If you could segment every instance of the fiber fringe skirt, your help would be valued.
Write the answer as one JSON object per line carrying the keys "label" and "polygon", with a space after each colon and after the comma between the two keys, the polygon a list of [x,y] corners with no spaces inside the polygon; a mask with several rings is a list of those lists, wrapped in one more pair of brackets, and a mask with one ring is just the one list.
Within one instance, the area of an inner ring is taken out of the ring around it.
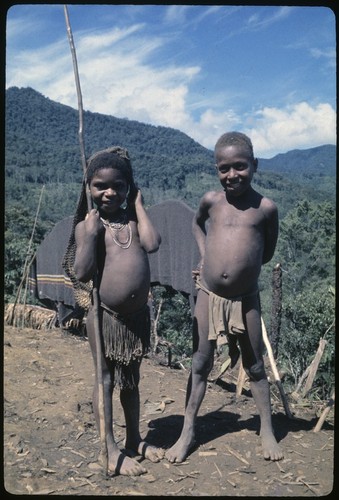
{"label": "fiber fringe skirt", "polygon": [[115,370],[114,383],[122,388],[134,388],[137,384],[134,377],[136,365],[140,365],[143,356],[149,351],[150,345],[150,310],[147,304],[137,312],[127,315],[121,315],[110,309],[105,304],[101,303],[102,315],[101,328],[104,346],[104,353],[107,358],[113,361]]}

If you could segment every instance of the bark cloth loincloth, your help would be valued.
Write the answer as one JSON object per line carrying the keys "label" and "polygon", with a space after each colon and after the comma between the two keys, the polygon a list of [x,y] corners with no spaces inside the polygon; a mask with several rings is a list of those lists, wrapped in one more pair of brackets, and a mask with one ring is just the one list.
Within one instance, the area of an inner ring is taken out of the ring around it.
{"label": "bark cloth loincloth", "polygon": [[[233,335],[245,333],[246,329],[243,318],[242,305],[242,300],[245,296],[227,299],[216,294],[207,289],[201,282],[201,277],[195,278],[196,288],[203,291],[209,295],[209,327],[208,340],[217,340],[217,343],[223,344],[226,340],[219,337],[231,334]],[[247,295],[246,297],[258,294],[258,290],[255,291]]]}
{"label": "bark cloth loincloth", "polygon": [[119,385],[122,388],[134,388],[136,385],[132,375],[136,372],[133,368],[134,364],[139,365],[144,354],[149,350],[150,344],[150,310],[147,304],[133,314],[123,315],[119,314],[111,309],[101,302],[102,318],[101,326],[104,345],[104,352],[106,357],[114,361],[115,367],[115,372],[114,383]]}

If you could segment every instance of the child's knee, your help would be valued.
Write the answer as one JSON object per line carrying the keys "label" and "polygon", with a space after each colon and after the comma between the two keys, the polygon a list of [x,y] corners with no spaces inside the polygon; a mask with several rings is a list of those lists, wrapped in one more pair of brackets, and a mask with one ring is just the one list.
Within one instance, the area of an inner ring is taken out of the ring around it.
{"label": "child's knee", "polygon": [[244,367],[244,369],[246,373],[250,380],[251,381],[257,382],[261,380],[266,379],[266,374],[263,361],[258,361],[258,362],[248,367]]}
{"label": "child's knee", "polygon": [[213,356],[208,355],[200,352],[195,352],[193,356],[192,363],[192,368],[194,372],[202,375],[205,374],[209,374],[213,367],[213,363],[214,359]]}

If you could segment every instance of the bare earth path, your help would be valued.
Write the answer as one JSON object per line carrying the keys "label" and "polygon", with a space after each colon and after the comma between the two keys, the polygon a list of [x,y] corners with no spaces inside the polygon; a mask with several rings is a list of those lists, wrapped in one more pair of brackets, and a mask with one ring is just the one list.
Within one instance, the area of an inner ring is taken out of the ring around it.
{"label": "bare earth path", "polygon": [[[245,386],[242,396],[236,400],[234,384],[225,382],[220,385],[210,383],[198,418],[198,442],[196,448],[183,464],[173,465],[164,460],[156,464],[143,460],[148,473],[137,478],[119,476],[106,478],[97,461],[100,445],[94,422],[91,403],[93,376],[92,361],[87,340],[55,330],[41,330],[19,329],[6,326],[4,336],[4,490],[14,495],[139,496],[266,496],[312,497],[329,495],[333,491],[334,468],[334,419],[332,410],[321,431],[314,434],[313,429],[318,419],[315,406],[290,406],[296,418],[292,421],[286,417],[279,398],[273,397],[273,419],[276,435],[285,453],[285,459],[279,463],[267,462],[261,457],[258,433],[258,420],[251,395]],[[150,442],[167,448],[175,442],[182,425],[187,372],[162,366],[154,359],[148,358],[142,363],[141,396],[141,432]],[[121,448],[124,437],[124,422],[116,391],[114,397],[115,434]]]}

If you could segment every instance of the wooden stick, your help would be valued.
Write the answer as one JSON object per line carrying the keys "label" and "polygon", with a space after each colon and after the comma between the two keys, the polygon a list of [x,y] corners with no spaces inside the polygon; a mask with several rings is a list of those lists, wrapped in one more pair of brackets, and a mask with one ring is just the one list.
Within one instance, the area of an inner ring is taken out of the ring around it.
{"label": "wooden stick", "polygon": [[[80,149],[81,160],[84,177],[86,181],[87,164],[85,152],[85,148],[83,134],[83,109],[82,96],[79,76],[77,60],[75,46],[73,38],[72,30],[70,24],[67,6],[64,4],[64,9],[67,31],[68,38],[72,57],[75,80],[77,95],[78,102],[79,124],[78,134]],[[88,211],[92,208],[92,201],[90,193],[86,182],[86,192]]]}
{"label": "wooden stick", "polygon": [[[95,271],[93,278],[93,290],[92,294],[93,300],[94,326],[96,349],[96,372],[98,387],[98,401],[99,423],[99,430],[103,465],[106,475],[108,471],[108,454],[106,438],[105,425],[104,388],[103,390],[102,356],[101,337],[100,333],[99,314],[99,296],[97,286],[97,274]],[[81,90],[77,62],[76,53],[69,19],[67,6],[64,4],[64,11],[69,42],[72,56],[76,87],[78,100],[79,120],[79,131],[78,131],[81,156],[84,177],[86,188],[87,206],[89,212],[92,208],[92,201],[86,180],[87,165],[85,151],[83,135],[83,110]]]}
{"label": "wooden stick", "polygon": [[261,318],[261,322],[263,338],[268,355],[276,385],[277,385],[284,406],[285,412],[288,418],[293,418],[289,408],[287,399],[280,379],[279,373],[277,369],[272,350],[268,337],[266,328],[262,316]]}

